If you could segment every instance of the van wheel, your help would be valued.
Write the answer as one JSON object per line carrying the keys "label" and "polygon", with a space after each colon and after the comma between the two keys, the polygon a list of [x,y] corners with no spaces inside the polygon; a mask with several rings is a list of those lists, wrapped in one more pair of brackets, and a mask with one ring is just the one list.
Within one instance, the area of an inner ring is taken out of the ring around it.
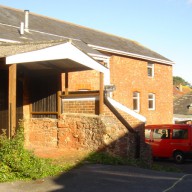
{"label": "van wheel", "polygon": [[178,151],[177,151],[175,152],[174,153],[174,159],[176,163],[180,164],[184,162],[184,156],[182,152]]}

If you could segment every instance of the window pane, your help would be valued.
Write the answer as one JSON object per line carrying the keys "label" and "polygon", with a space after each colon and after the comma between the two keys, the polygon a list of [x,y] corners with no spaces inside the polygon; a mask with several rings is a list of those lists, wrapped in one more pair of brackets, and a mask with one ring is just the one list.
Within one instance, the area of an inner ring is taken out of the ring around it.
{"label": "window pane", "polygon": [[138,110],[138,104],[137,99],[133,99],[133,110]]}
{"label": "window pane", "polygon": [[133,92],[133,110],[138,111],[139,111],[140,107],[140,101],[139,92]]}
{"label": "window pane", "polygon": [[154,74],[154,64],[148,63],[147,68],[147,70],[148,76],[152,77]]}
{"label": "window pane", "polygon": [[152,76],[152,69],[150,68],[148,68],[148,76]]}
{"label": "window pane", "polygon": [[152,110],[155,109],[155,94],[151,93],[149,94],[148,95],[148,108]]}
{"label": "window pane", "polygon": [[149,108],[152,109],[153,107],[153,101],[151,100],[149,100]]}
{"label": "window pane", "polygon": [[153,99],[154,95],[153,94],[149,94],[148,97],[149,99]]}
{"label": "window pane", "polygon": [[175,139],[187,139],[188,137],[188,130],[186,129],[173,129],[173,134],[172,138]]}
{"label": "window pane", "polygon": [[145,129],[145,138],[150,139],[150,137],[151,129]]}
{"label": "window pane", "polygon": [[138,96],[138,92],[133,92],[133,97],[137,97]]}
{"label": "window pane", "polygon": [[153,133],[153,138],[156,139],[169,139],[170,137],[170,130],[168,129],[155,129]]}

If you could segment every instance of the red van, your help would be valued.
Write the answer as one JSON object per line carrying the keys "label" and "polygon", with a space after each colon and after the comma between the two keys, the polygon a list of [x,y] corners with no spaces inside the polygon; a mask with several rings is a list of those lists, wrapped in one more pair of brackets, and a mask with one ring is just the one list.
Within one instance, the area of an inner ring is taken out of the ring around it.
{"label": "red van", "polygon": [[182,163],[185,159],[190,158],[192,158],[192,125],[186,124],[165,124],[163,125],[147,125],[145,128],[145,142],[151,145],[153,158],[154,157],[172,158],[178,163]]}

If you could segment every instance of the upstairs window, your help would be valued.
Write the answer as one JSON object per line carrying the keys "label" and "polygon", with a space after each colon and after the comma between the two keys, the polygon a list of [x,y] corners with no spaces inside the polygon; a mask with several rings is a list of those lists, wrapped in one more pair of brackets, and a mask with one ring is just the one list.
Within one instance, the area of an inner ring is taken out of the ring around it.
{"label": "upstairs window", "polygon": [[151,93],[149,93],[148,96],[148,109],[151,110],[155,110],[155,94]]}
{"label": "upstairs window", "polygon": [[138,92],[133,92],[133,110],[139,112],[140,110],[140,93]]}
{"label": "upstairs window", "polygon": [[152,63],[148,63],[147,68],[147,72],[149,77],[154,77],[154,64]]}

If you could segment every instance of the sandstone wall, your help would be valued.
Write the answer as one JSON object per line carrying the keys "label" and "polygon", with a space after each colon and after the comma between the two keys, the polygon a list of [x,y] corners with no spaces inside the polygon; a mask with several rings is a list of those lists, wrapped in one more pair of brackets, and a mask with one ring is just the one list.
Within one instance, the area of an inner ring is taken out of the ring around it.
{"label": "sandstone wall", "polygon": [[138,138],[136,134],[130,133],[123,125],[119,124],[115,117],[109,116],[101,116],[86,114],[73,114],[67,113],[62,115],[58,120],[54,119],[37,119],[33,118],[25,122],[25,127],[29,127],[25,129],[26,137],[26,146],[30,148],[49,147],[56,147],[67,150],[72,150],[101,151],[106,151],[110,153],[122,156],[126,156],[132,158],[139,157],[141,158],[146,157],[150,158],[150,154],[146,154],[146,147],[143,138],[144,129],[143,128],[143,124],[138,124],[134,127],[138,132],[140,142],[138,142]]}

